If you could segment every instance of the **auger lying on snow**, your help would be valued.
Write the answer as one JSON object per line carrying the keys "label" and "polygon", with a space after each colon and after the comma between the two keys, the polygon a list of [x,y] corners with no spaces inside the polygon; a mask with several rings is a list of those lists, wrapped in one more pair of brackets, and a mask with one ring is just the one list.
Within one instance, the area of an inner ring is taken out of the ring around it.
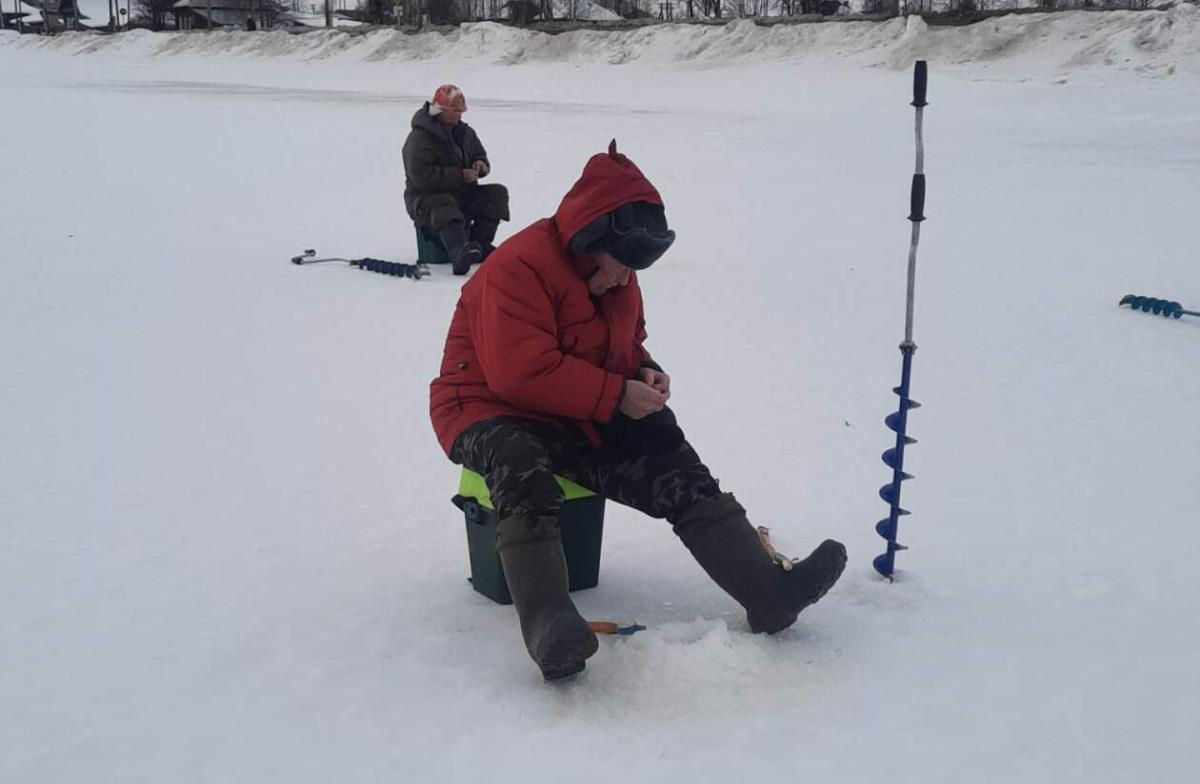
{"label": "auger lying on snow", "polygon": [[293,264],[299,265],[329,262],[344,262],[353,267],[392,276],[409,278],[416,280],[429,275],[430,271],[426,265],[421,263],[414,264],[394,262],[366,257],[358,259],[351,259],[336,257],[315,258],[316,253],[315,249],[307,249],[301,254],[290,259]]}
{"label": "auger lying on snow", "polygon": [[873,564],[877,572],[890,580],[894,571],[895,552],[908,548],[896,542],[899,517],[910,514],[900,506],[901,484],[913,476],[903,471],[905,447],[917,441],[907,435],[907,412],[921,405],[909,397],[912,361],[917,346],[913,340],[913,317],[916,261],[921,222],[925,219],[923,214],[926,184],[923,169],[923,109],[926,105],[927,67],[926,61],[916,61],[914,73],[912,105],[915,109],[916,164],[911,186],[909,220],[913,223],[908,261],[905,338],[899,347],[902,354],[902,372],[900,385],[892,389],[899,397],[899,409],[885,418],[886,426],[896,433],[895,445],[883,453],[882,460],[892,471],[892,481],[881,488],[879,494],[890,507],[889,516],[876,524],[876,532],[888,542],[886,551],[874,559]]}
{"label": "auger lying on snow", "polygon": [[1171,318],[1180,319],[1183,315],[1200,316],[1200,312],[1184,309],[1180,302],[1144,296],[1130,294],[1120,299],[1119,306],[1128,304],[1132,310],[1140,310],[1144,312]]}

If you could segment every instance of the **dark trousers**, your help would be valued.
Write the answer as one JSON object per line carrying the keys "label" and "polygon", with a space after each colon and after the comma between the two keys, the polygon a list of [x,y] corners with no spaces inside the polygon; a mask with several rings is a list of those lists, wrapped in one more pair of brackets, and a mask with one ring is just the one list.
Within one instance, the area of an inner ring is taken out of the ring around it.
{"label": "dark trousers", "polygon": [[543,423],[508,417],[495,418],[474,424],[457,439],[451,453],[452,460],[484,476],[499,518],[517,515],[556,517],[564,504],[563,492],[553,477],[556,473],[613,501],[639,510],[652,517],[673,520],[698,500],[719,495],[719,485],[682,434],[672,412],[668,409],[638,422],[619,416],[606,430],[605,445],[594,448],[578,427],[568,422]]}
{"label": "dark trousers", "polygon": [[461,221],[465,225],[470,221],[483,221],[494,223],[510,220],[508,194],[506,186],[499,184],[465,186],[458,194],[440,193],[421,196],[415,207],[417,225],[429,226],[438,232],[454,221]]}

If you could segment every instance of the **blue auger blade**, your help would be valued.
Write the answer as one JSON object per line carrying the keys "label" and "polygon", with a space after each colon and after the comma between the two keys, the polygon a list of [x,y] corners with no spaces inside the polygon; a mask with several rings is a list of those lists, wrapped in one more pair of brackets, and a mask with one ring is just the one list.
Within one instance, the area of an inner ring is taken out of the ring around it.
{"label": "blue auger blade", "polygon": [[883,453],[881,457],[882,462],[889,467],[900,472],[901,480],[913,479],[913,475],[906,473],[902,470],[902,458],[896,448],[890,448]]}
{"label": "blue auger blade", "polygon": [[365,270],[398,277],[404,277],[417,280],[424,276],[429,275],[429,270],[425,265],[420,263],[414,264],[394,262],[368,257],[349,261],[352,266]]}
{"label": "blue auger blade", "polygon": [[[902,461],[896,448],[894,447],[884,451],[881,457],[882,462],[889,467],[895,469],[900,469]],[[912,478],[912,475],[904,473],[902,478],[907,479]],[[916,443],[916,441],[911,439],[906,443]]]}
{"label": "blue auger blade", "polygon": [[[883,424],[888,426],[888,430],[895,432],[900,432],[901,428],[900,419],[907,412],[901,411],[896,411],[883,418]],[[910,408],[920,408],[919,404],[918,406],[910,406]],[[909,442],[913,443],[917,442]]]}
{"label": "blue auger blade", "polygon": [[893,541],[896,535],[897,529],[896,523],[889,517],[878,522],[875,527],[876,532],[883,538],[889,541]]}
{"label": "blue auger blade", "polygon": [[1120,300],[1119,305],[1130,305],[1131,309],[1166,317],[1180,319],[1186,312],[1181,303],[1158,298],[1129,294]]}
{"label": "blue auger blade", "polygon": [[[897,503],[899,498],[895,499],[890,498],[891,490],[896,485],[895,478],[893,481],[881,487],[880,494],[888,503]],[[899,481],[903,482],[913,478],[913,474],[898,470]],[[894,468],[894,472],[897,470]]]}
{"label": "blue auger blade", "polygon": [[880,521],[876,526],[877,533],[889,543],[889,547],[894,551],[907,550],[906,546],[902,545],[895,541],[895,537],[897,532],[897,524],[888,518]]}
{"label": "blue auger blade", "polygon": [[894,427],[896,421],[887,421],[893,417],[899,417],[899,414],[892,414],[890,417],[884,418],[883,423],[887,425],[889,430],[899,433],[901,441],[905,443],[905,445],[918,443],[916,438],[914,438],[906,433],[902,433]]}
{"label": "blue auger blade", "polygon": [[877,573],[890,581],[894,579],[894,557],[896,552],[900,552],[908,549],[907,547],[893,542],[889,542],[889,548],[882,554],[873,559],[873,566]]}
{"label": "blue auger blade", "polygon": [[[908,409],[920,408],[922,404],[910,398],[906,400]],[[893,387],[893,392],[902,398],[903,402],[905,399],[905,393],[902,387]]]}
{"label": "blue auger blade", "polygon": [[[888,504],[896,508],[898,515],[907,515],[909,512],[898,507],[900,486],[892,483],[890,483],[881,487],[879,491],[880,497]],[[913,478],[909,475],[905,475],[902,480]]]}

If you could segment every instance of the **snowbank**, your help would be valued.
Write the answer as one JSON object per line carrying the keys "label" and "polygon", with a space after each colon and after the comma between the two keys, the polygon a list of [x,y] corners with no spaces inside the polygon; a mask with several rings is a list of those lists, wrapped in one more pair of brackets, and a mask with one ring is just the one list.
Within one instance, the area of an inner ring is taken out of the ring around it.
{"label": "snowbank", "polygon": [[151,33],[141,30],[110,38],[80,32],[51,38],[7,38],[5,47],[54,49],[79,54],[120,52],[151,57],[166,56],[272,58],[319,60],[335,57],[371,61],[449,61],[460,63],[512,65],[533,63],[618,64],[637,62],[662,66],[711,66],[734,63],[789,62],[812,64],[843,62],[873,67],[904,68],[917,56],[942,64],[981,64],[1021,59],[1024,66],[1054,74],[1103,65],[1159,75],[1200,69],[1200,6],[1186,4],[1160,11],[1077,12],[1002,16],[967,26],[931,28],[919,17],[878,22],[859,21],[762,27],[744,19],[721,26],[677,24],[616,31],[585,30],[553,35],[488,23],[469,24],[455,30],[408,34],[393,30],[378,30],[359,35],[321,29],[300,35],[284,32]]}

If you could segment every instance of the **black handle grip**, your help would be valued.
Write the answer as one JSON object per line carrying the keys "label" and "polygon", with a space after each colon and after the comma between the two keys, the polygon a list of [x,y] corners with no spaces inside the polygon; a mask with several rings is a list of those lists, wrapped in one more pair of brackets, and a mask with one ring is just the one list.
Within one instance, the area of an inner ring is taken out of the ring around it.
{"label": "black handle grip", "polygon": [[914,174],[912,179],[909,221],[918,222],[925,220],[923,212],[924,208],[926,187],[925,175],[921,174]]}
{"label": "black handle grip", "polygon": [[913,100],[911,105],[915,107],[922,107],[927,105],[926,97],[927,89],[927,62],[923,60],[919,60],[915,63],[913,83]]}

